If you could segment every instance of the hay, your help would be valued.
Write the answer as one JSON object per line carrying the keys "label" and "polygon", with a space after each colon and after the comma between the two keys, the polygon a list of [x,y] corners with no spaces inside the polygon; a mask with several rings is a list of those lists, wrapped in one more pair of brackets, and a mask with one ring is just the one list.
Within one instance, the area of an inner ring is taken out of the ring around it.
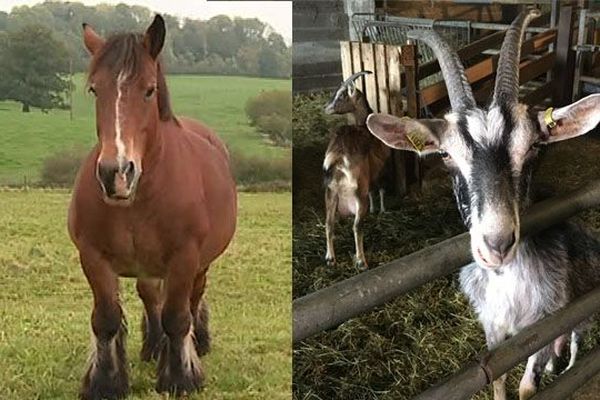
{"label": "hay", "polygon": [[[463,295],[459,292],[457,278],[455,274],[430,283],[367,314],[350,320],[335,329],[318,334],[295,345],[293,353],[293,398],[298,399],[408,399],[439,382],[485,350],[485,337]],[[373,267],[453,236],[464,231],[447,180],[436,184],[419,199],[406,199],[396,204],[393,211],[383,215],[370,215],[365,224],[365,246],[367,261]],[[352,262],[354,248],[350,221],[340,221],[336,227],[336,253],[338,265],[328,268],[323,261],[325,246],[323,210],[310,201],[306,206],[295,203],[293,231],[293,294],[296,298],[357,274]],[[600,153],[600,140],[589,135],[583,138],[552,146],[541,161],[540,172],[534,181],[556,193],[567,192],[600,176],[600,165],[594,155]],[[600,229],[600,210],[591,210],[581,214],[581,219],[592,229]],[[580,350],[584,353],[600,343],[600,328],[597,323]],[[515,397],[524,364],[509,373],[508,390]],[[477,395],[474,399],[492,399],[490,388]],[[294,180],[294,191],[317,191],[314,187],[297,187]]]}

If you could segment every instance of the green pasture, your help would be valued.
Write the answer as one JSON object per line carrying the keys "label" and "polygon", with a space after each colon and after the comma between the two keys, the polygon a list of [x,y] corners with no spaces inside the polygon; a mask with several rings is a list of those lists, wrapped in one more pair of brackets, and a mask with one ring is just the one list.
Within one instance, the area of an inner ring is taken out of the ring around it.
{"label": "green pasture", "polygon": [[[70,194],[66,191],[0,191],[0,300],[0,399],[72,399],[76,397],[90,347],[90,316],[92,301],[91,294],[78,262],[76,250],[69,240],[66,228],[66,215]],[[289,399],[291,388],[291,275],[291,205],[289,193],[280,194],[266,193],[257,194],[241,193],[239,199],[240,214],[236,236],[226,253],[210,270],[207,298],[211,308],[212,351],[203,360],[208,385],[201,394],[188,397],[194,399]],[[122,279],[123,302],[129,325],[128,352],[132,393],[130,399],[148,400],[167,398],[154,393],[155,364],[141,362],[138,355],[141,346],[140,321],[142,309],[132,279]]]}
{"label": "green pasture", "polygon": [[[69,110],[51,110],[47,115],[36,108],[29,113],[21,113],[21,104],[13,102],[0,102],[0,184],[17,184],[37,181],[43,160],[54,153],[77,146],[91,147],[96,140],[94,98],[84,90],[84,74],[76,74],[74,80],[76,86],[73,96],[73,121],[69,120]],[[172,105],[176,115],[188,116],[201,120],[215,130],[232,148],[249,155],[256,155],[268,158],[284,154],[284,150],[269,145],[253,127],[249,126],[244,110],[246,100],[264,90],[283,89],[291,89],[291,81],[272,79],[220,76],[170,75],[168,79]]]}

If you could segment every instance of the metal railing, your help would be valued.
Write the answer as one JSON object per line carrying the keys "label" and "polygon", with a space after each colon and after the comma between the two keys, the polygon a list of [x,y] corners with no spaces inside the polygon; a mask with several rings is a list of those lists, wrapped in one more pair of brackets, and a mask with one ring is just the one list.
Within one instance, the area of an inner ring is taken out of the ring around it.
{"label": "metal railing", "polygon": [[[455,49],[459,49],[470,44],[474,40],[480,36],[477,32],[482,30],[491,31],[504,31],[511,25],[495,23],[474,22],[461,20],[438,20],[422,18],[413,18],[401,17],[380,13],[354,13],[350,20],[357,37],[362,42],[403,45],[408,43],[407,32],[411,30],[434,30],[439,34]],[[421,41],[416,43],[419,56],[419,63],[425,63],[436,59],[432,49]],[[422,80],[422,87],[442,81],[442,73],[436,73]],[[545,32],[550,28],[544,27],[529,27],[525,30],[530,33],[538,33]]]}

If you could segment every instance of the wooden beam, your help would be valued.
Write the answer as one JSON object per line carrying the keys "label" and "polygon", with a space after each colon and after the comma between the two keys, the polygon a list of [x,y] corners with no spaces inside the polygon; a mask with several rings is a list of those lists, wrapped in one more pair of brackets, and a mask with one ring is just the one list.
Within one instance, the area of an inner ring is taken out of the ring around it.
{"label": "wooden beam", "polygon": [[[506,31],[497,31],[478,40],[458,50],[457,54],[463,64],[468,60],[480,54],[485,50],[495,47],[501,43],[505,35]],[[420,80],[440,71],[440,66],[436,59],[420,65],[418,75]]]}
{"label": "wooden beam", "polygon": [[550,44],[554,43],[557,37],[557,29],[552,29],[545,32],[540,33],[532,37],[528,40],[524,41],[521,50],[522,57],[529,54],[535,53],[543,49]]}
{"label": "wooden beam", "polygon": [[353,68],[353,64],[352,49],[349,41],[344,41],[340,43],[340,49],[341,53],[340,55],[341,61],[342,75],[344,80],[348,78],[352,74]]}
{"label": "wooden beam", "polygon": [[389,100],[390,114],[402,117],[403,113],[402,97],[401,90],[402,84],[400,54],[400,48],[397,46],[388,45],[386,48],[386,54],[388,70],[388,80]]}
{"label": "wooden beam", "polygon": [[[494,75],[495,73],[499,57],[499,55],[494,55],[468,68],[465,72],[470,83],[472,84]],[[524,57],[532,53],[538,52],[554,42],[555,32],[551,31],[541,33],[523,42],[521,56]],[[421,100],[423,105],[426,106],[436,102],[447,96],[446,83],[442,81],[421,90]],[[547,55],[552,53],[548,53],[540,58],[547,60]]]}
{"label": "wooden beam", "polygon": [[420,110],[419,99],[417,94],[419,89],[417,76],[416,72],[418,68],[418,63],[416,53],[417,49],[415,44],[410,44],[401,46],[401,62],[404,67],[404,73],[406,82],[407,100],[407,116],[414,118],[418,118],[419,108]]}
{"label": "wooden beam", "polygon": [[[468,80],[471,84],[475,83],[492,75],[495,74],[498,61],[498,55],[490,57],[472,66],[465,71]],[[443,99],[448,96],[446,85],[444,81],[442,81],[429,86],[421,90],[421,100],[423,105],[426,106]]]}
{"label": "wooden beam", "polygon": [[552,53],[546,53],[541,57],[535,60],[529,60],[521,63],[520,68],[519,79],[519,83],[522,84],[527,82],[550,70],[555,63],[556,55],[553,51]]}
{"label": "wooden beam", "polygon": [[390,96],[388,88],[388,77],[386,53],[386,45],[382,44],[374,44],[375,52],[375,59],[376,69],[375,74],[377,81],[378,97],[378,103],[377,108],[379,112],[388,114],[390,112],[389,101]]}
{"label": "wooden beam", "polygon": [[374,47],[372,43],[361,43],[361,48],[363,65],[364,71],[370,71],[373,73],[365,76],[365,94],[369,104],[373,110],[378,111],[378,103],[377,99],[378,93],[376,78],[376,71]]}
{"label": "wooden beam", "polygon": [[521,102],[531,106],[536,105],[542,103],[544,99],[551,96],[553,87],[552,82],[548,82],[531,92],[524,96],[521,100]]}
{"label": "wooden beam", "polygon": [[[413,44],[402,45],[401,56],[401,61],[404,67],[406,79],[407,103],[407,115],[413,118],[420,118],[419,82],[417,76],[418,65],[417,52],[417,46]],[[409,186],[413,183],[416,183],[416,191],[420,193],[422,186],[422,181],[420,171],[419,157],[412,153],[404,154],[406,170],[406,179]]]}
{"label": "wooden beam", "polygon": [[[550,70],[551,69],[556,57],[555,53],[546,53],[545,55],[535,60],[528,60],[524,61],[520,64],[519,83],[521,84],[525,83]],[[486,102],[493,90],[495,81],[494,79],[488,79],[474,91],[474,96],[477,102],[480,103]],[[529,102],[532,100],[533,94],[530,94]],[[543,86],[553,86],[549,83]],[[535,97],[542,95],[539,92]],[[532,104],[527,102],[525,103]]]}
{"label": "wooden beam", "polygon": [[[353,73],[363,70],[362,64],[361,51],[361,44],[358,42],[351,42],[352,51],[353,67],[352,66]],[[365,94],[365,86],[363,76],[357,78],[354,82],[356,87]]]}
{"label": "wooden beam", "polygon": [[571,50],[571,46],[573,35],[574,15],[572,6],[563,6],[560,11],[560,15],[558,25],[558,29],[556,51],[557,56],[553,76],[558,78],[554,87],[553,98],[553,104],[556,106],[563,106],[570,103],[573,90],[573,81],[575,66],[575,53]]}

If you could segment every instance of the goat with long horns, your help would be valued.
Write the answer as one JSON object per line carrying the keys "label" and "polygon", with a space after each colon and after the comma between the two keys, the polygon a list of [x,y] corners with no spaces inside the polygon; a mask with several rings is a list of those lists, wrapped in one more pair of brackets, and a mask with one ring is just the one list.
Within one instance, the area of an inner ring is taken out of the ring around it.
{"label": "goat with long horns", "polygon": [[[591,130],[600,122],[600,94],[591,95],[571,105],[534,114],[518,100],[520,50],[526,25],[541,13],[533,9],[520,14],[508,30],[501,48],[493,97],[488,107],[478,108],[458,55],[434,31],[412,31],[410,37],[424,42],[433,49],[445,80],[452,110],[440,119],[402,119],[389,115],[375,114],[368,116],[367,125],[371,132],[389,146],[422,154],[440,153],[451,176],[458,209],[470,233],[472,255],[476,262],[462,269],[460,276],[461,287],[475,309],[485,331],[488,348],[493,348],[508,337],[564,306],[575,298],[600,286],[600,242],[575,224],[562,223],[533,235],[520,238],[520,214],[530,206],[530,183],[534,163],[540,146],[582,135]],[[521,400],[531,397],[536,392],[545,367],[550,369],[567,339],[562,336],[530,357],[519,390]],[[494,399],[506,400],[504,374],[494,381]],[[571,335],[571,367],[574,361],[582,327],[577,327]],[[413,146],[415,142],[424,144],[417,149]]]}
{"label": "goat with long horns", "polygon": [[372,111],[365,96],[355,85],[354,81],[361,76],[372,73],[368,71],[361,71],[352,75],[342,83],[332,99],[325,107],[326,114],[352,114],[355,124],[338,127],[333,133],[326,151],[323,165],[325,180],[326,231],[327,243],[326,260],[329,265],[335,264],[335,255],[333,242],[334,228],[337,212],[343,216],[354,215],[355,261],[359,268],[367,267],[363,246],[363,221],[368,209],[374,212],[373,191],[379,188],[380,204],[380,212],[385,211],[382,181],[384,177],[383,170],[389,170],[390,149],[372,135],[366,127],[366,118]]}

